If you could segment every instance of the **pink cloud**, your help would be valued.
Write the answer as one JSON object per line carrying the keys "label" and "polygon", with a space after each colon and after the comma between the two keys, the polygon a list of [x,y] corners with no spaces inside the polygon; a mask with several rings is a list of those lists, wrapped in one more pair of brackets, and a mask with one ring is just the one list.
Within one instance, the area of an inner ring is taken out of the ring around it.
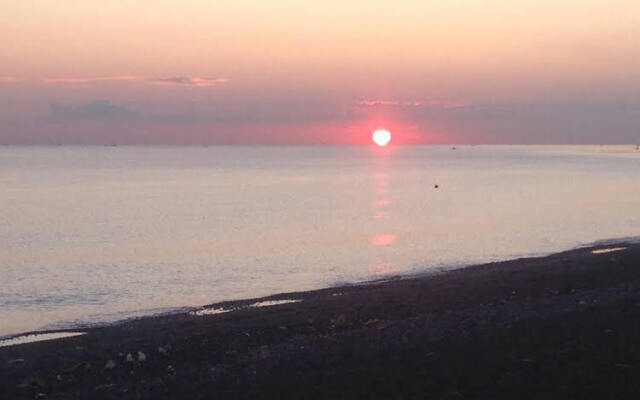
{"label": "pink cloud", "polygon": [[224,78],[189,77],[180,76],[178,77],[152,78],[149,82],[154,85],[165,86],[179,86],[202,87],[209,87],[228,82],[228,79]]}
{"label": "pink cloud", "polygon": [[228,79],[224,78],[190,77],[183,76],[173,77],[153,77],[133,75],[123,75],[121,76],[93,77],[69,77],[43,78],[40,82],[50,85],[57,85],[55,84],[67,85],[90,86],[96,84],[106,82],[140,82],[152,85],[161,86],[203,87],[209,87],[228,82]]}
{"label": "pink cloud", "polygon": [[0,83],[14,83],[21,82],[22,80],[22,79],[14,77],[8,76],[0,76]]}
{"label": "pink cloud", "polygon": [[455,100],[395,100],[375,99],[370,100],[360,100],[355,103],[359,106],[391,106],[414,107],[446,108],[457,108],[466,106],[469,104]]}
{"label": "pink cloud", "polygon": [[46,84],[78,84],[82,85],[113,81],[136,81],[148,79],[148,78],[143,76],[129,75],[124,75],[122,76],[96,77],[72,77],[50,78],[43,78],[42,82]]}
{"label": "pink cloud", "polygon": [[400,105],[400,101],[390,100],[361,100],[357,102],[357,105],[364,106],[395,106]]}

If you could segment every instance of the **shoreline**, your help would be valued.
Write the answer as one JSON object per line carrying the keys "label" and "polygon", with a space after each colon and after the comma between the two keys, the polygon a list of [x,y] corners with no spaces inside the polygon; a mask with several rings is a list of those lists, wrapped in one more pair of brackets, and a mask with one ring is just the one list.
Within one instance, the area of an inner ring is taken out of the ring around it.
{"label": "shoreline", "polygon": [[132,315],[116,320],[80,323],[73,324],[62,321],[51,324],[55,327],[48,329],[45,325],[42,329],[30,330],[14,333],[0,334],[0,349],[2,346],[2,342],[26,336],[30,336],[57,333],[84,331],[123,324],[141,319],[162,317],[193,312],[201,309],[216,308],[226,305],[241,304],[285,297],[290,294],[303,294],[356,286],[367,286],[408,279],[420,279],[427,278],[437,275],[469,268],[475,268],[496,263],[509,262],[514,262],[519,260],[545,258],[553,255],[577,250],[590,249],[606,246],[640,244],[640,236],[630,236],[621,238],[603,239],[577,245],[568,249],[556,252],[529,253],[504,259],[498,259],[486,262],[464,263],[433,267],[429,270],[404,274],[396,274],[373,279],[353,282],[340,282],[335,285],[308,290],[276,293],[260,297],[223,300],[198,306],[191,305],[172,307],[165,307],[157,309],[135,310],[127,313]]}
{"label": "shoreline", "polygon": [[[285,386],[284,398],[368,397],[373,389],[385,391],[391,386],[398,398],[409,398],[411,393],[427,393],[438,398],[446,395],[485,398],[519,394],[522,398],[540,388],[542,380],[587,379],[571,368],[575,359],[594,383],[586,394],[637,394],[640,384],[622,378],[640,369],[640,348],[634,344],[640,336],[640,244],[632,239],[595,244],[549,255],[475,265],[439,272],[309,291],[278,294],[261,298],[219,302],[174,313],[128,320],[104,326],[41,332],[87,332],[79,336],[0,348],[0,392],[15,398],[32,398],[41,394],[54,398],[176,398],[185,392],[189,398],[215,392],[222,398],[269,398]],[[580,396],[585,385],[570,384],[559,392],[558,385],[544,385],[546,393]],[[195,310],[207,308],[233,310],[209,315],[194,315]],[[264,307],[255,306],[262,301],[298,300]],[[489,376],[471,365],[474,360],[495,375]],[[376,379],[386,383],[381,387],[376,386]]]}

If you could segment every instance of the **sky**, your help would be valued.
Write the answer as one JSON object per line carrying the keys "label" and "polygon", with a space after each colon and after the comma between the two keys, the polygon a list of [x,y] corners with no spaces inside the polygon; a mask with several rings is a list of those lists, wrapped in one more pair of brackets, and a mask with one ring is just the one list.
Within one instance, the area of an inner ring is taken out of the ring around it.
{"label": "sky", "polygon": [[375,128],[390,129],[396,144],[490,143],[520,144],[639,143],[640,135],[640,3],[636,0],[368,0],[305,2],[294,0],[108,0],[0,0],[0,144],[368,144]]}

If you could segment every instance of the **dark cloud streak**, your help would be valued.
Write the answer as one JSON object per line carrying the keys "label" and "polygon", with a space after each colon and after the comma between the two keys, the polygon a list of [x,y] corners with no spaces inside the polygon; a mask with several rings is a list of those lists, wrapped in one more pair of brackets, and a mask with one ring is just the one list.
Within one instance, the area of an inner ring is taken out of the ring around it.
{"label": "dark cloud streak", "polygon": [[[352,101],[338,103],[325,99],[305,101],[295,98],[257,98],[213,99],[206,103],[157,108],[153,111],[137,110],[105,100],[98,100],[75,106],[51,104],[48,116],[29,122],[36,124],[39,132],[57,132],[61,128],[85,132],[87,136],[109,142],[110,135],[125,135],[121,141],[136,140],[134,136],[144,132],[145,143],[166,142],[168,135],[175,135],[171,142],[194,142],[196,138],[186,139],[185,132],[199,132],[205,142],[263,143],[268,137],[271,143],[274,139],[266,134],[270,132],[283,132],[276,137],[283,143],[344,143],[340,132],[347,132],[349,126],[369,126],[362,121],[373,120],[380,115],[389,115],[389,122],[399,127],[412,127],[416,143],[432,143],[449,139],[467,143],[505,143],[512,144],[543,143],[640,143],[640,103],[567,104],[557,103],[523,104],[477,104],[449,106],[453,103],[426,103],[418,105],[410,102],[373,102],[364,106]],[[6,125],[0,128],[0,139],[10,131],[17,131],[19,127]]]}
{"label": "dark cloud streak", "polygon": [[70,123],[80,121],[87,121],[106,122],[113,123],[134,121],[140,119],[139,114],[124,106],[113,104],[106,100],[97,100],[87,104],[75,107],[71,107],[54,104],[50,104],[51,110],[47,120],[51,122],[64,123]]}

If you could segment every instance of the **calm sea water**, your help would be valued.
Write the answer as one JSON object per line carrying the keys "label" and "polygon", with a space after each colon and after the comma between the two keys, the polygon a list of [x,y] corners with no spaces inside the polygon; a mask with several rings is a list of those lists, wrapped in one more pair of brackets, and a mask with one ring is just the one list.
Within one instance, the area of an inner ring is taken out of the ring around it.
{"label": "calm sea water", "polygon": [[557,251],[602,239],[640,235],[640,153],[632,149],[589,147],[460,147],[454,150],[449,147],[105,147],[0,147],[0,334],[83,323],[106,322],[165,309],[369,280],[392,275],[411,274],[466,264]]}

